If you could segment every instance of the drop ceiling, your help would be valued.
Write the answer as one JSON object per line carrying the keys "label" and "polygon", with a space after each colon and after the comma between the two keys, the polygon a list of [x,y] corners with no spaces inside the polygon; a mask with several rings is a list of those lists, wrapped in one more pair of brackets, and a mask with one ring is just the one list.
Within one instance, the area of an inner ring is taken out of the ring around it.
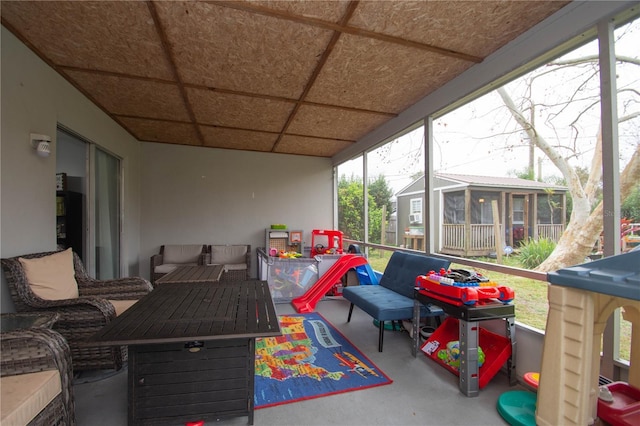
{"label": "drop ceiling", "polygon": [[196,2],[153,1],[1,1],[1,23],[138,140],[172,144],[326,157],[331,157],[477,63],[567,4],[563,1],[227,1]]}

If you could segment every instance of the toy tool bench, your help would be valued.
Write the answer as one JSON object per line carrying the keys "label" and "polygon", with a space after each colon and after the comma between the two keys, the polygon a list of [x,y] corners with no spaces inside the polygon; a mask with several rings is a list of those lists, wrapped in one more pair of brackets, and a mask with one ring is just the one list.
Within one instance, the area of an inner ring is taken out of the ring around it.
{"label": "toy tool bench", "polygon": [[[480,276],[475,279],[465,279],[459,282],[454,280],[457,275],[467,271],[448,271],[432,272],[417,278],[414,293],[414,325],[419,322],[420,307],[424,304],[431,304],[439,306],[450,316],[422,346],[422,352],[455,374],[459,374],[459,387],[462,393],[469,397],[478,396],[480,388],[484,387],[506,362],[509,381],[512,386],[516,384],[515,367],[516,351],[515,328],[515,306],[512,302],[515,293],[509,288],[500,286]],[[440,351],[458,339],[459,356],[457,365],[454,367],[438,356]],[[505,320],[506,337],[501,336],[480,328],[479,322],[488,320]],[[415,357],[419,347],[418,334],[414,332],[412,352]],[[484,360],[479,359],[480,347],[483,351]]]}

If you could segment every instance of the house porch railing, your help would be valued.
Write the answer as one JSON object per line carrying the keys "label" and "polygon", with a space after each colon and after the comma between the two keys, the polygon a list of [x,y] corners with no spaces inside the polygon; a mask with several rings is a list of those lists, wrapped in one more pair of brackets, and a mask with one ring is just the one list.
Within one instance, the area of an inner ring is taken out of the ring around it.
{"label": "house porch railing", "polygon": [[564,230],[564,226],[561,224],[537,224],[537,232],[538,238],[547,238],[555,242],[557,242],[560,238],[560,237]]}
{"label": "house porch railing", "polygon": [[[467,236],[465,230],[465,224],[442,224],[442,252],[451,251],[457,254],[473,255],[485,255],[495,251],[495,245],[494,228],[493,224],[471,224],[469,227],[469,235]],[[564,225],[548,224],[537,224],[536,235],[540,238],[545,237],[557,242],[559,239],[564,229]],[[504,235],[503,229],[501,235]]]}

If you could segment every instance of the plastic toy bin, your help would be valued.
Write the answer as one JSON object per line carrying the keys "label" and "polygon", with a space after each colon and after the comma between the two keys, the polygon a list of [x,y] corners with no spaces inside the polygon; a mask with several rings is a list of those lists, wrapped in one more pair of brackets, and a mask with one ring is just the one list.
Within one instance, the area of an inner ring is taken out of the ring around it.
{"label": "plastic toy bin", "polygon": [[[508,338],[499,335],[486,330],[480,327],[479,330],[478,344],[486,356],[484,363],[478,370],[479,378],[478,380],[479,388],[483,388],[495,375],[509,358],[511,354],[511,345]],[[449,342],[459,340],[459,321],[455,318],[449,317],[444,321],[421,347],[422,351],[430,358],[459,377],[458,369],[446,363],[438,357],[438,351],[445,350]]]}
{"label": "plastic toy bin", "polygon": [[264,281],[268,281],[270,292],[275,303],[286,303],[301,295],[305,294],[308,289],[315,284],[319,277],[318,272],[318,261],[312,258],[283,258],[268,256],[264,248],[257,248],[258,260],[259,278]]}

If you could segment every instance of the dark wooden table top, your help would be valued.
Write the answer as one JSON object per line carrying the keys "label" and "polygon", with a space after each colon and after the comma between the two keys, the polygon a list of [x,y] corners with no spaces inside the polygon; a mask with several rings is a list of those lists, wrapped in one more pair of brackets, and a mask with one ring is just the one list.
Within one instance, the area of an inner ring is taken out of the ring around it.
{"label": "dark wooden table top", "polygon": [[266,281],[251,280],[249,281],[214,284],[202,283],[161,284],[88,340],[101,345],[128,345],[179,342],[187,341],[263,337],[280,335],[281,333],[275,307]]}
{"label": "dark wooden table top", "polygon": [[169,283],[214,283],[218,282],[223,271],[223,265],[198,265],[196,266],[179,266],[173,271],[156,280],[156,285],[163,285]]}

